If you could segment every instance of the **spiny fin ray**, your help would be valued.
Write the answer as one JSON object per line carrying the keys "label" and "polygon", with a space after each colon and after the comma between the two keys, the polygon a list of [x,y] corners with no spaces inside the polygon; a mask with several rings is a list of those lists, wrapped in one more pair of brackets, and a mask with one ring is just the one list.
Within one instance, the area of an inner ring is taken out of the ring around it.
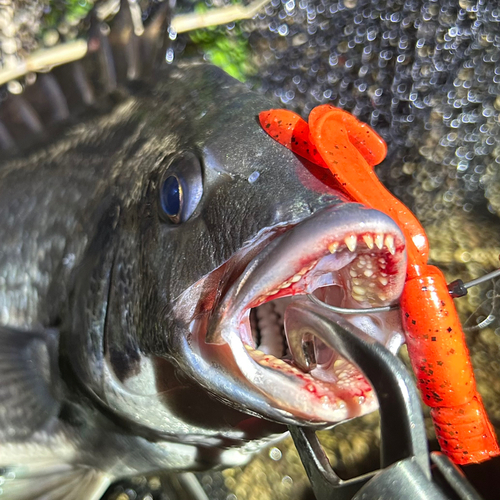
{"label": "spiny fin ray", "polygon": [[121,9],[109,25],[99,19],[95,10],[90,13],[88,19],[90,24],[86,55],[82,59],[57,66],[54,71],[47,74],[37,74],[35,82],[24,81],[24,91],[19,95],[8,94],[0,105],[0,156],[10,156],[21,153],[46,140],[50,140],[58,125],[65,123],[90,107],[96,109],[99,102],[119,90],[118,95],[126,95],[128,82],[150,77],[154,69],[164,61],[164,53],[169,42],[166,33],[171,20],[171,8],[167,0],[161,4],[144,29],[137,5],[131,6],[128,0],[120,0]]}
{"label": "spiny fin ray", "polygon": [[2,385],[0,392],[0,440],[7,439],[8,441],[26,438],[57,417],[60,407],[57,397],[59,378],[57,360],[57,340],[58,336],[55,331],[35,332],[17,330],[2,326],[0,330],[0,379],[10,381]]}

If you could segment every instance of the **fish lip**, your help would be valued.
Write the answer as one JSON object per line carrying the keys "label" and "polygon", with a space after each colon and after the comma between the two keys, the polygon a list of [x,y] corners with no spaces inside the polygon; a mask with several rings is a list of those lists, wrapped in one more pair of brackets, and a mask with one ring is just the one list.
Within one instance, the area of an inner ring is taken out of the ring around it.
{"label": "fish lip", "polygon": [[[381,234],[393,236],[392,252],[385,246],[380,249],[374,242],[372,250],[377,259],[391,254],[393,268],[387,277],[386,294],[376,305],[390,304],[400,297],[404,284],[406,267],[406,255],[404,238],[396,223],[386,215],[358,204],[347,203],[343,205],[327,208],[295,225],[273,240],[249,262],[244,271],[220,300],[208,324],[205,345],[224,344],[229,345],[235,361],[246,382],[266,396],[272,406],[282,411],[264,415],[283,422],[323,426],[341,421],[375,410],[378,406],[375,395],[369,384],[359,372],[350,371],[351,383],[355,380],[354,389],[346,392],[346,388],[330,394],[328,387],[293,367],[274,362],[268,363],[265,356],[255,351],[248,320],[249,310],[268,300],[304,292],[298,291],[298,281],[274,294],[268,295],[278,285],[315,263],[302,277],[307,278],[329,253],[328,246],[335,241],[354,235],[357,239],[366,234]],[[364,250],[370,250],[367,245],[363,250],[358,246],[355,252],[346,253],[348,249],[343,249],[345,261],[340,260],[340,274],[350,264],[359,260]],[[331,395],[329,404],[304,387],[312,385],[322,393]],[[370,304],[348,299],[348,306],[370,307]],[[277,264],[287,259],[287,266],[277,270]],[[258,413],[261,408],[247,408]]]}

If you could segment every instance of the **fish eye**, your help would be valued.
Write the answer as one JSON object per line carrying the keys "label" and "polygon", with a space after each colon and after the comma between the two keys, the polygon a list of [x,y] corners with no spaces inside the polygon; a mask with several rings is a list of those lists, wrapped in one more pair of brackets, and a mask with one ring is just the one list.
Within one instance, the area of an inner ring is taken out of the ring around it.
{"label": "fish eye", "polygon": [[169,175],[163,182],[161,189],[161,194],[160,198],[162,207],[165,214],[172,222],[176,223],[180,222],[180,218],[183,199],[183,192],[181,183],[176,175]]}
{"label": "fish eye", "polygon": [[163,176],[159,186],[159,198],[160,212],[163,219],[169,221],[174,224],[178,224],[189,219],[195,210],[201,198],[203,192],[202,173],[201,165],[198,159],[193,153],[187,152],[173,159]]}

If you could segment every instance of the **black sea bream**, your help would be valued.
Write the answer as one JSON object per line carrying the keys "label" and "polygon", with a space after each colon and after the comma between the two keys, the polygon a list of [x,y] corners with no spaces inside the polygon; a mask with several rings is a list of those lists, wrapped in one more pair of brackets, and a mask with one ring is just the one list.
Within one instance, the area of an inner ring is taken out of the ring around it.
{"label": "black sea bream", "polygon": [[[404,240],[395,222],[381,213],[347,201],[332,187],[323,169],[308,164],[272,140],[259,126],[257,113],[274,105],[215,67],[190,62],[157,70],[150,79],[147,66],[158,26],[140,39],[94,31],[87,59],[39,76],[37,83],[19,96],[10,96],[0,107],[0,142],[4,152],[0,170],[0,466],[3,470],[0,498],[97,500],[114,479],[157,470],[192,470],[245,463],[253,453],[285,431],[283,424],[305,424],[323,427],[375,410],[377,403],[372,390],[359,371],[316,340],[317,367],[307,374],[295,365],[283,334],[282,317],[289,301],[313,292],[327,303],[352,307],[390,304],[398,299],[404,283],[406,263]],[[383,316],[353,316],[350,320],[395,351],[402,340],[397,313]]]}

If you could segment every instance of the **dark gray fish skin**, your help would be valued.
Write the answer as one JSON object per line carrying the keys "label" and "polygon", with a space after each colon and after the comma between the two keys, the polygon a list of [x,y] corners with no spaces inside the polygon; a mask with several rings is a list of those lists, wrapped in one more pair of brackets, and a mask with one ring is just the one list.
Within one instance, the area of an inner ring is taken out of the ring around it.
{"label": "dark gray fish skin", "polygon": [[[189,64],[164,72],[153,87],[139,86],[110,113],[77,124],[44,148],[4,162],[0,168],[0,322],[2,326],[3,365],[15,373],[8,390],[0,393],[0,465],[17,478],[4,498],[33,498],[33,470],[37,470],[38,482],[58,476],[90,485],[81,498],[96,498],[111,479],[139,472],[163,469],[179,470],[241,463],[279,431],[281,427],[251,418],[212,400],[180,374],[171,336],[176,330],[174,300],[203,277],[226,262],[261,233],[304,220],[324,208],[341,203],[340,197],[320,183],[291,152],[273,142],[261,129],[256,118],[259,111],[273,107],[271,101],[252,93],[214,66]],[[203,160],[203,196],[192,217],[177,227],[159,217],[158,186],[172,159],[190,151]],[[256,170],[261,174],[255,183],[247,180]],[[37,378],[47,394],[32,387]],[[80,498],[77,487],[69,498]],[[304,186],[321,188],[323,195]],[[47,331],[54,326],[60,333]]]}

